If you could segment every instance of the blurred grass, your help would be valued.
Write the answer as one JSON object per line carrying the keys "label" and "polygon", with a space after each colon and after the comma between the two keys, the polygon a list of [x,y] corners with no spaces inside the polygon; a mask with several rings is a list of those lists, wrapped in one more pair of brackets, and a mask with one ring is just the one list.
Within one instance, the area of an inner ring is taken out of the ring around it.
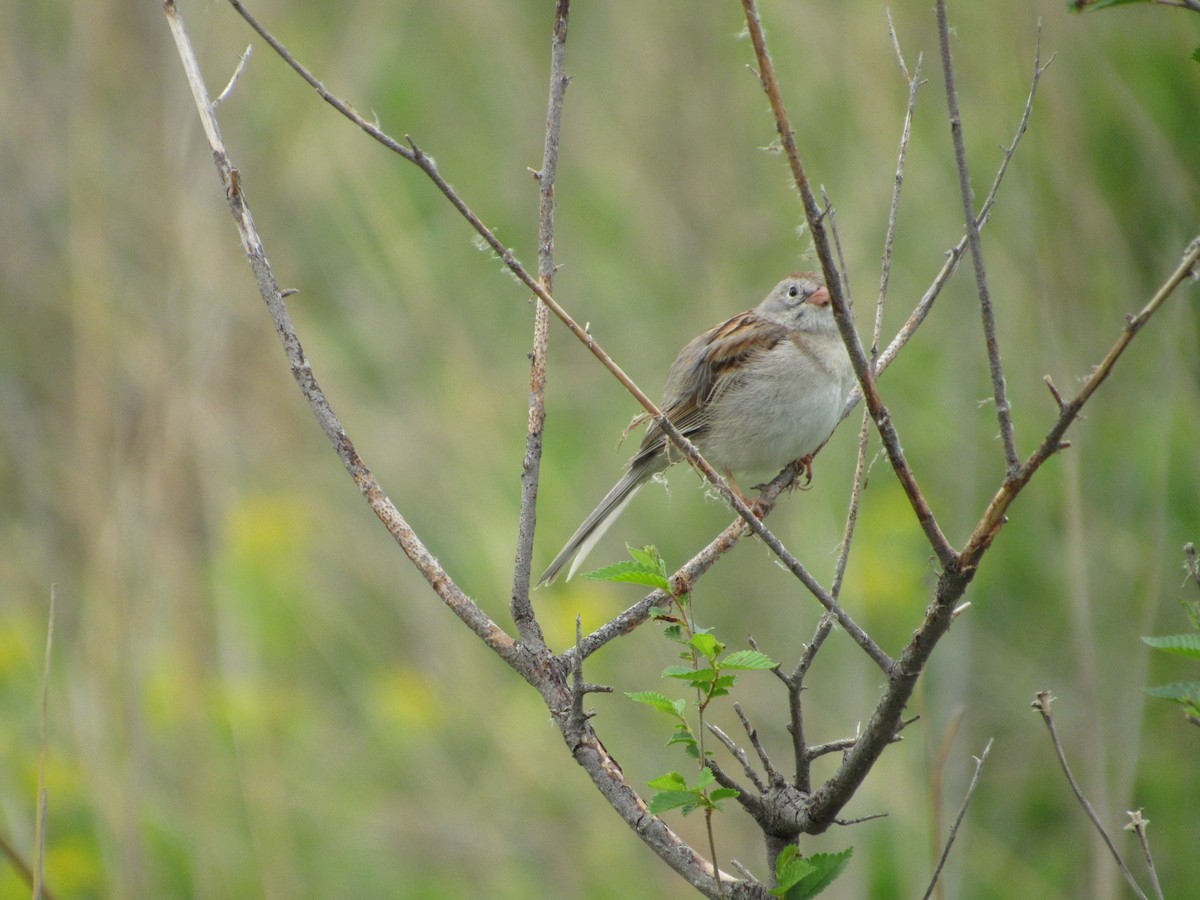
{"label": "blurred grass", "polygon": [[[0,609],[0,829],[31,849],[40,663],[50,582],[59,583],[60,618],[52,687],[47,878],[60,897],[690,896],[604,806],[562,748],[538,701],[443,610],[358,499],[296,393],[242,257],[158,5],[48,3],[0,5]],[[889,811],[889,818],[814,840],[813,849],[859,848],[838,896],[911,897],[932,870],[932,822],[948,822],[986,738],[997,742],[947,874],[947,896],[1115,897],[1118,880],[1070,798],[1029,701],[1043,687],[1059,696],[1059,727],[1090,798],[1117,833],[1123,810],[1145,805],[1163,883],[1176,890],[1200,879],[1194,737],[1167,703],[1144,703],[1139,687],[1179,677],[1137,637],[1180,629],[1180,545],[1200,536],[1197,316],[1193,285],[1146,328],[1072,434],[1073,450],[1049,464],[1015,508],[913,703],[922,718],[886,756],[846,815]],[[346,126],[260,45],[220,118],[264,237],[318,376],[380,481],[458,582],[503,622],[514,546],[531,306],[432,187]],[[1021,447],[1027,453],[1054,413],[1041,375],[1070,391],[1197,233],[1200,89],[1189,57],[1200,17],[1149,7],[1070,17],[1060,3],[951,6],[965,131],[979,196],[1012,135],[1027,94],[1038,15],[1053,63],[985,240]],[[677,347],[703,327],[756,302],[782,273],[804,265],[799,213],[756,81],[737,6],[675,3],[579,5],[572,13],[558,213],[556,295],[653,395]],[[536,4],[274,4],[256,10],[329,87],[435,155],[443,172],[528,265],[535,261],[536,189],[526,170],[541,160],[550,11]],[[767,3],[762,10],[809,174],[832,195],[864,330],[873,293],[905,94],[877,5]],[[914,467],[952,540],[961,543],[1003,472],[968,269],[882,384]],[[614,445],[635,404],[558,328],[553,338],[537,561],[544,563],[617,474],[628,450]],[[910,66],[922,51],[925,77],[906,176],[888,327],[894,330],[957,238],[957,208],[931,14],[921,5],[892,10]],[[847,608],[896,652],[918,620],[935,574],[904,499],[879,461],[864,499],[862,529],[844,593]],[[776,658],[794,660],[818,610],[749,542],[720,565],[696,595],[701,615],[731,642],[751,633]],[[660,722],[618,692],[655,687],[672,650],[646,629],[596,657],[588,675],[619,690],[594,699],[602,736],[636,783],[680,765]],[[679,562],[730,517],[682,471],[638,499],[596,557],[617,557],[623,541],[654,543]],[[771,524],[823,580],[831,574],[855,440],[848,425],[819,460],[814,486],[783,504]],[[879,693],[878,678],[847,641],[834,638],[816,663],[806,712],[814,739],[851,734]],[[591,629],[636,598],[617,587],[572,582],[534,597],[555,644],[571,641],[576,611]],[[181,3],[214,94],[251,37],[226,5]],[[784,754],[781,695],[767,676],[745,679],[743,702],[776,754]],[[930,807],[931,753],[957,710],[965,710],[936,820]],[[753,832],[735,809],[720,821],[720,855],[761,868]],[[5,867],[0,897],[27,893]],[[671,820],[697,846],[702,823]]]}

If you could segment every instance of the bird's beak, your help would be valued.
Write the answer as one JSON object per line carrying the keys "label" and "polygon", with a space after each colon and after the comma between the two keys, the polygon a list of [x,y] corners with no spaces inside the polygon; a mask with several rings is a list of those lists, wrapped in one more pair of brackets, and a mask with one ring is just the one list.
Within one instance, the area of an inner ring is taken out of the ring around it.
{"label": "bird's beak", "polygon": [[808,299],[809,303],[818,307],[828,306],[831,302],[831,297],[827,288],[823,285],[812,293]]}

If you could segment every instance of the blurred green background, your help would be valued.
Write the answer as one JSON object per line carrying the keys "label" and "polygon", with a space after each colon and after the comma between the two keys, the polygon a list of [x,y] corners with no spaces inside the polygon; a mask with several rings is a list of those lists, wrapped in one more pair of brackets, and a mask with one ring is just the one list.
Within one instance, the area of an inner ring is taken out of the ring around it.
{"label": "blurred green background", "polygon": [[[42,654],[51,584],[60,600],[49,695],[47,881],[60,897],[686,897],[692,893],[619,822],[570,759],[538,698],[446,611],[367,510],[295,388],[238,243],[158,2],[0,4],[0,830],[26,855],[32,852]],[[1183,631],[1181,545],[1200,538],[1198,289],[1188,284],[1141,334],[1070,436],[1074,448],[1048,464],[1016,506],[911,706],[922,717],[887,754],[845,814],[889,816],[806,843],[805,850],[857,848],[834,897],[918,895],[984,742],[996,744],[945,877],[947,897],[1112,897],[1126,890],[1063,781],[1031,698],[1053,689],[1061,735],[1087,793],[1133,863],[1124,810],[1143,807],[1168,895],[1200,882],[1200,736],[1168,703],[1144,699],[1141,686],[1197,676],[1181,662],[1149,653],[1140,635]],[[425,178],[333,114],[221,2],[180,3],[214,95],[251,41],[256,52],[219,116],[235,164],[319,379],[385,489],[459,584],[506,624],[526,407],[531,303]],[[1200,222],[1200,16],[1149,6],[1070,16],[1063,0],[950,5],[969,162],[981,197],[1025,106],[1040,17],[1045,56],[1056,55],[984,240],[1021,449],[1027,455],[1055,414],[1043,375],[1069,393],[1172,267]],[[799,210],[751,62],[738,3],[577,3],[571,17],[558,206],[556,295],[652,396],[685,339],[759,300],[783,273],[812,263]],[[552,3],[274,2],[253,8],[325,83],[394,135],[412,134],[485,221],[532,267],[546,98]],[[880,4],[767,2],[762,11],[809,175],[833,200],[864,334],[869,331],[905,96]],[[972,281],[965,266],[882,386],[914,468],[951,540],[960,546],[1003,474]],[[615,445],[636,404],[561,327],[553,328],[537,571],[617,476],[629,450]],[[958,237],[960,213],[929,3],[892,8],[909,66],[926,55],[900,218],[886,334],[893,334]],[[935,574],[928,550],[885,462],[875,463],[843,601],[893,654],[921,619]],[[718,566],[695,595],[700,619],[736,646],[752,634],[772,656],[792,663],[812,633],[819,607],[748,540]],[[618,692],[593,698],[599,732],[635,784],[684,765],[660,719],[619,692],[655,688],[674,651],[649,627],[599,653],[587,674]],[[621,556],[622,542],[653,543],[678,564],[731,518],[684,470],[643,492],[596,554],[596,563]],[[823,581],[829,579],[845,510],[855,439],[852,419],[819,458],[812,490],[787,497],[770,524]],[[835,634],[813,669],[805,710],[814,741],[852,735],[880,693],[880,676],[846,638]],[[639,598],[634,589],[573,580],[534,595],[550,639],[562,648],[579,613],[591,629]],[[783,692],[769,675],[748,675],[738,696],[780,763],[785,759]],[[718,822],[718,853],[765,874],[756,831],[734,804]],[[29,894],[11,867],[0,863],[0,897]],[[671,816],[670,825],[701,847],[702,821]],[[715,718],[735,734],[727,703]]]}

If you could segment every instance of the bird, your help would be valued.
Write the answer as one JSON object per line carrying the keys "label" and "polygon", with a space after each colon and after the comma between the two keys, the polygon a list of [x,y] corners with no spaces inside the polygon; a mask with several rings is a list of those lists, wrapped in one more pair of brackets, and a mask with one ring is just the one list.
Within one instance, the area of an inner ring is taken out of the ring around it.
{"label": "bird", "polygon": [[[708,329],[683,347],[668,371],[661,410],[668,420],[693,443],[714,468],[731,479],[734,473],[776,473],[793,461],[802,461],[811,477],[811,457],[827,442],[838,423],[856,377],[833,314],[829,292],[820,274],[798,271],[780,281],[759,305]],[[573,560],[567,575],[568,581],[603,535],[645,483],[683,457],[653,420],[624,474],[576,530],[537,582],[539,587],[553,582],[567,562]]]}

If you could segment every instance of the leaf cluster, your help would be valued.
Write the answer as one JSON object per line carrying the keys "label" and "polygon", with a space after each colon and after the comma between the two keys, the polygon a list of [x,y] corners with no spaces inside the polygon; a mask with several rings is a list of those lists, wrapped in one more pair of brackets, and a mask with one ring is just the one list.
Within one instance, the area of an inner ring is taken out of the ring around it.
{"label": "leaf cluster", "polygon": [[[1200,661],[1200,601],[1193,600],[1182,602],[1195,631],[1183,634],[1160,636],[1145,636],[1141,639],[1148,645],[1156,649]],[[1200,718],[1200,681],[1180,681],[1165,685],[1143,688],[1146,694],[1171,701],[1183,706],[1187,714],[1194,718]]]}

